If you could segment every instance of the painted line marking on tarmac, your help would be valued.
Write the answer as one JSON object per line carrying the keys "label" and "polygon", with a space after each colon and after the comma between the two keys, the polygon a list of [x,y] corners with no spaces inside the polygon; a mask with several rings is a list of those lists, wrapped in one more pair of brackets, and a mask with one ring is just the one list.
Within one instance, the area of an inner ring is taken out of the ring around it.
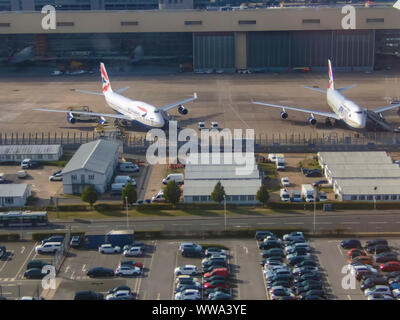
{"label": "painted line marking on tarmac", "polygon": [[85,263],[82,267],[82,272],[85,272],[86,268],[86,264]]}
{"label": "painted line marking on tarmac", "polygon": [[20,253],[23,254],[26,248],[25,246],[22,246],[21,251]]}
{"label": "painted line marking on tarmac", "polygon": [[32,248],[32,249],[29,253],[24,261],[23,265],[22,263],[20,268],[21,269],[19,269],[14,278],[17,278],[18,275],[21,271],[26,265],[26,264],[32,253],[33,252],[34,252],[36,244],[38,243],[36,242]]}
{"label": "painted line marking on tarmac", "polygon": [[341,249],[340,248],[339,243],[336,247],[337,247],[339,252],[343,257],[343,253]]}
{"label": "painted line marking on tarmac", "polygon": [[341,224],[360,224],[360,222],[354,222],[348,221],[350,222],[341,222]]}
{"label": "painted line marking on tarmac", "polygon": [[255,223],[258,225],[273,225],[277,223],[263,222],[261,223]]}
{"label": "painted line marking on tarmac", "polygon": [[386,224],[389,222],[385,222],[381,221],[382,222],[378,221],[376,222],[368,222],[368,224]]}
{"label": "painted line marking on tarmac", "polygon": [[286,225],[304,225],[304,222],[286,222],[288,223],[283,223]]}

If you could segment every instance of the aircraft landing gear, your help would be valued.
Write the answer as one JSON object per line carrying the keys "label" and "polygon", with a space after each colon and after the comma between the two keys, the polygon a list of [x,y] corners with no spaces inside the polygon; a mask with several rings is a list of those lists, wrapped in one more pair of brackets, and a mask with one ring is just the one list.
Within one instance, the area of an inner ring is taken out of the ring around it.
{"label": "aircraft landing gear", "polygon": [[331,119],[328,117],[327,119],[326,117],[325,124],[327,127],[331,127],[332,125]]}

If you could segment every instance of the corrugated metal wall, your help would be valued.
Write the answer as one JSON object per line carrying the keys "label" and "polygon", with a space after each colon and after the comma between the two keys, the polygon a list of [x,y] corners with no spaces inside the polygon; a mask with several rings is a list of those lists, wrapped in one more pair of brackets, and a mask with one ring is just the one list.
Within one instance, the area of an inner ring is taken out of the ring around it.
{"label": "corrugated metal wall", "polygon": [[247,62],[249,68],[260,68],[279,67],[283,68],[302,67],[326,67],[328,58],[331,58],[335,66],[348,68],[355,67],[373,67],[374,59],[374,30],[340,30],[336,31],[304,31],[282,32],[249,32],[247,35]]}
{"label": "corrugated metal wall", "polygon": [[193,38],[193,61],[194,69],[230,69],[235,67],[235,49],[234,32],[224,32],[222,33],[194,33]]}

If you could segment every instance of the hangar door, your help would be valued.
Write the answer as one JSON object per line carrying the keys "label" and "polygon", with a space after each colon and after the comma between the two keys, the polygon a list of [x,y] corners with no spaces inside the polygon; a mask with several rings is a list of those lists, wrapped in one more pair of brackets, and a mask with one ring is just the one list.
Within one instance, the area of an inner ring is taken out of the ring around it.
{"label": "hangar door", "polygon": [[266,68],[321,67],[326,68],[328,58],[332,59],[335,67],[344,68],[372,68],[374,63],[374,30],[338,30],[336,31],[302,31],[280,32],[249,32],[247,36],[247,63],[249,68]]}
{"label": "hangar door", "polygon": [[193,33],[193,63],[194,69],[233,69],[235,66],[235,51],[234,32],[206,32],[202,33]]}

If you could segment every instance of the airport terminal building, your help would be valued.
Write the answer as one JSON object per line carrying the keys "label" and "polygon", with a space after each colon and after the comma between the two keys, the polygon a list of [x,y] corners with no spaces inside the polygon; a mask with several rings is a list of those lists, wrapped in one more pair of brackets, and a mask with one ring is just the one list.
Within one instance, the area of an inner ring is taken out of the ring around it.
{"label": "airport terminal building", "polygon": [[[43,30],[41,22],[44,15],[39,11],[45,1],[33,0],[20,1],[0,0],[0,7],[4,10],[0,16],[0,62],[5,63],[18,62],[18,57],[39,64],[58,65],[76,60],[80,61],[89,68],[94,67],[102,60],[123,70],[135,65],[166,66],[182,71],[193,71],[201,73],[230,72],[247,69],[256,72],[283,72],[307,68],[327,70],[327,59],[331,58],[336,70],[353,71],[379,69],[396,66],[399,59],[400,27],[398,12],[391,5],[371,7],[356,6],[356,29],[344,30],[342,24],[342,6],[253,8],[223,11],[206,9],[206,3],[182,0],[138,1],[93,1],[46,1],[46,3],[58,3],[56,30]],[[24,58],[24,52],[29,59]]]}

